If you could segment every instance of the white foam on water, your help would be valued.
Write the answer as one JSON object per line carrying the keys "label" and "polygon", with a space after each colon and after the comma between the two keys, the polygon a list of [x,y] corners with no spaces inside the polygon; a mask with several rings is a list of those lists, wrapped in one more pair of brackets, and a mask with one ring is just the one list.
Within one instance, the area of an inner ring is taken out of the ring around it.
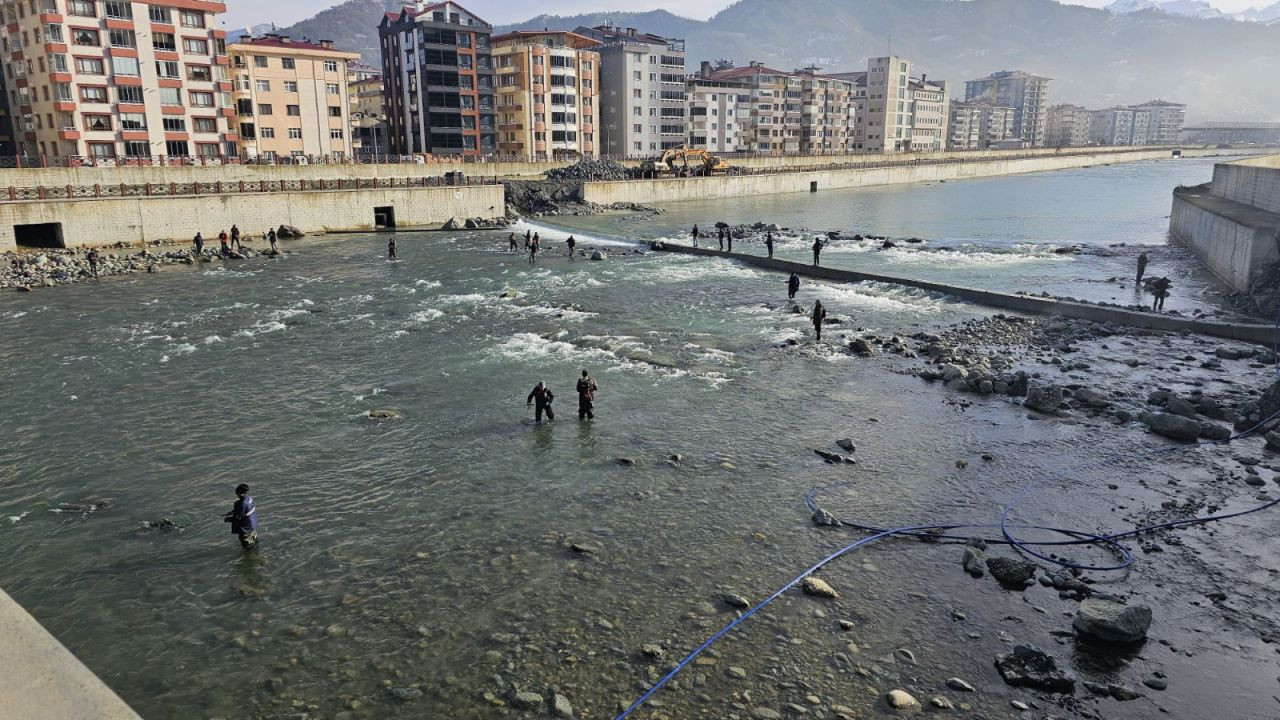
{"label": "white foam on water", "polygon": [[361,294],[338,299],[335,304],[361,304],[373,301],[375,296],[368,294]]}
{"label": "white foam on water", "polygon": [[211,345],[224,342],[225,340],[219,335],[210,335],[205,338],[203,342],[207,345]]}
{"label": "white foam on water", "polygon": [[413,323],[426,323],[445,315],[442,311],[434,309],[427,309],[412,313],[407,319]]}
{"label": "white foam on water", "polygon": [[169,352],[178,355],[184,355],[191,354],[197,351],[197,347],[195,345],[188,343],[179,343],[169,348]]}
{"label": "white foam on water", "polygon": [[[526,230],[530,230],[539,235],[544,247],[553,255],[557,252],[563,253],[562,247],[566,247],[565,242],[570,235],[574,236],[579,249],[592,245],[605,246],[634,247],[648,242],[638,238],[634,239],[607,237],[574,230],[565,229],[521,219],[510,227],[517,232],[517,239],[523,249],[523,235]],[[558,247],[551,247],[546,244],[553,241]]]}
{"label": "white foam on water", "polygon": [[[491,348],[488,352],[496,354],[504,360],[515,360],[573,364],[592,363],[604,366],[602,373],[623,372],[652,375],[661,380],[668,380],[686,377],[692,377],[708,382],[715,388],[731,380],[718,372],[692,372],[684,369],[657,365],[641,360],[635,360],[607,349],[589,346],[585,347],[563,340],[547,338],[531,333],[518,333]],[[558,333],[555,337],[565,337],[564,332]]]}
{"label": "white foam on water", "polygon": [[487,301],[494,301],[499,298],[493,298],[477,293],[469,293],[471,294],[451,295],[446,295],[435,298],[435,303],[446,304],[478,304]]}
{"label": "white foam on water", "polygon": [[441,282],[432,280],[419,279],[413,284],[416,286],[429,288],[437,288],[442,286]]}
{"label": "white foam on water", "polygon": [[939,299],[923,292],[914,292],[887,284],[863,282],[851,284],[840,284],[810,283],[804,288],[811,295],[817,295],[830,309],[838,312],[844,309],[841,305],[854,305],[857,309],[890,311],[895,312],[906,311],[916,313],[936,313],[943,309],[944,303]]}
{"label": "white foam on water", "polygon": [[7,516],[7,519],[10,524],[15,524],[19,522],[29,515],[31,511],[26,511],[18,515]]}
{"label": "white foam on water", "polygon": [[15,311],[13,312],[7,313],[3,316],[10,319],[15,319],[23,317],[27,315],[29,311]]}
{"label": "white foam on water", "polygon": [[159,361],[161,363],[167,363],[170,361],[170,357],[166,354],[161,357]]}

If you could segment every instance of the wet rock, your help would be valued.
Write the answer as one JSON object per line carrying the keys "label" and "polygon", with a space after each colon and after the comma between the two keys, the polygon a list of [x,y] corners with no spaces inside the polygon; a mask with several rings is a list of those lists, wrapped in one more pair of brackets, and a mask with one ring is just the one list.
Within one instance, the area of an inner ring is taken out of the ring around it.
{"label": "wet rock", "polygon": [[745,679],[749,676],[746,670],[740,667],[731,666],[727,670],[727,674],[734,679]]}
{"label": "wet rock", "polygon": [[1086,406],[1096,408],[1105,408],[1110,404],[1108,399],[1100,393],[1090,388],[1080,388],[1074,392],[1074,396],[1077,401]]}
{"label": "wet rock", "polygon": [[574,717],[574,710],[571,703],[567,697],[561,694],[557,693],[553,695],[552,707],[553,713],[556,717],[565,718],[570,718]]}
{"label": "wet rock", "polygon": [[839,598],[838,593],[827,583],[821,579],[810,576],[805,578],[802,584],[802,588],[805,593],[811,596],[827,598]]}
{"label": "wet rock", "polygon": [[742,596],[730,593],[722,596],[722,600],[731,607],[739,609],[745,609],[751,606],[748,600]]}
{"label": "wet rock", "polygon": [[1232,431],[1226,427],[1215,423],[1205,422],[1201,422],[1201,438],[1213,441],[1224,441],[1230,439],[1232,435]]}
{"label": "wet rock", "polygon": [[1197,415],[1196,406],[1187,400],[1176,396],[1170,396],[1166,401],[1165,408],[1168,412],[1190,419],[1196,419]]}
{"label": "wet rock", "polygon": [[1147,687],[1154,690],[1161,691],[1166,690],[1168,686],[1167,680],[1156,677],[1150,677],[1143,680],[1143,684]]}
{"label": "wet rock", "polygon": [[1190,442],[1198,439],[1202,430],[1201,423],[1182,416],[1168,413],[1143,413],[1139,418],[1153,433],[1176,440]]}
{"label": "wet rock", "polygon": [[782,720],[782,716],[779,712],[772,709],[760,706],[762,707],[756,707],[751,710],[751,717],[757,720]]}
{"label": "wet rock", "polygon": [[631,467],[635,466],[636,462],[631,458],[622,457],[615,459],[615,463],[623,467]]}
{"label": "wet rock", "polygon": [[876,351],[873,345],[863,338],[855,338],[849,345],[850,351],[858,355],[865,357],[873,355]]}
{"label": "wet rock", "polygon": [[1028,387],[1026,399],[1023,404],[1028,409],[1045,414],[1055,415],[1061,406],[1064,396],[1061,386],[1054,384],[1033,384]]}
{"label": "wet rock", "polygon": [[607,259],[607,254],[600,250],[595,250],[591,256],[591,260],[596,261],[603,261]]}
{"label": "wet rock", "polygon": [[1029,687],[1050,692],[1070,693],[1074,691],[1075,677],[1070,671],[1059,666],[1057,659],[1034,646],[1028,645],[1016,645],[1012,652],[997,654],[995,660],[996,668],[1007,684],[1019,687]]}
{"label": "wet rock", "polygon": [[857,462],[840,454],[818,449],[814,449],[814,452],[821,457],[827,462],[833,464],[854,464]]}
{"label": "wet rock", "polygon": [[642,654],[651,658],[660,659],[664,654],[663,648],[659,645],[650,643],[652,644],[644,644],[641,649]]}
{"label": "wet rock", "polygon": [[962,679],[957,677],[953,677],[946,680],[946,684],[950,689],[961,692],[976,692],[975,688],[969,683]]}
{"label": "wet rock", "polygon": [[886,697],[886,701],[891,708],[902,710],[912,710],[919,709],[921,706],[918,700],[908,693],[900,689],[896,689],[889,692]]}
{"label": "wet rock", "polygon": [[819,507],[813,514],[811,519],[814,524],[818,526],[837,527],[841,527],[842,523],[833,515],[828,511]]}
{"label": "wet rock", "polygon": [[847,452],[855,452],[855,445],[852,439],[845,438],[843,439],[837,440],[835,444],[843,450]]}
{"label": "wet rock", "polygon": [[1037,566],[1031,562],[1012,558],[1000,557],[986,559],[986,566],[993,576],[1001,583],[1008,586],[1021,588],[1026,586],[1033,581],[1034,576]]}
{"label": "wet rock", "polygon": [[967,546],[964,550],[962,561],[964,570],[974,577],[982,577],[985,575],[984,562],[985,558],[983,552],[978,548],[971,546]]}
{"label": "wet rock", "polygon": [[1152,621],[1152,612],[1150,607],[1143,605],[1126,605],[1113,600],[1098,598],[1088,598],[1080,604],[1073,626],[1077,632],[1111,642],[1136,642],[1144,639]]}
{"label": "wet rock", "polygon": [[277,230],[277,237],[286,239],[291,238],[300,238],[305,236],[305,233],[295,226],[281,224]]}
{"label": "wet rock", "polygon": [[1265,435],[1266,443],[1266,448],[1269,450],[1280,452],[1280,431],[1273,431],[1268,433]]}
{"label": "wet rock", "polygon": [[422,698],[424,693],[421,689],[410,687],[393,687],[390,691],[392,695],[397,701],[404,702],[410,702]]}
{"label": "wet rock", "polygon": [[442,225],[441,230],[460,230],[464,229],[465,225],[463,221],[456,217],[452,217]]}
{"label": "wet rock", "polygon": [[372,420],[381,421],[389,421],[398,420],[403,417],[399,411],[390,409],[377,409],[369,411],[367,417]]}
{"label": "wet rock", "polygon": [[1253,356],[1253,352],[1235,348],[1223,347],[1219,347],[1215,349],[1215,354],[1217,358],[1229,360],[1238,360]]}
{"label": "wet rock", "polygon": [[527,691],[522,691],[515,694],[513,700],[513,704],[518,708],[526,710],[536,710],[540,708],[544,702],[543,697],[539,694]]}
{"label": "wet rock", "polygon": [[604,549],[602,545],[592,542],[583,541],[581,542],[572,542],[569,547],[575,553],[586,555],[597,555],[603,553]]}
{"label": "wet rock", "polygon": [[954,703],[949,699],[944,696],[935,696],[931,698],[929,702],[932,707],[943,710],[951,710],[955,709]]}

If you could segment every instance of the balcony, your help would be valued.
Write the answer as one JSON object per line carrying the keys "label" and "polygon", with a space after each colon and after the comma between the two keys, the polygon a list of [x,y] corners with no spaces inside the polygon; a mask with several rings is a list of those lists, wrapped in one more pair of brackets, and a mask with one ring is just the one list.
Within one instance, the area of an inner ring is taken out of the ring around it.
{"label": "balcony", "polygon": [[498,124],[498,131],[512,131],[523,130],[523,124],[519,123],[512,123],[508,124]]}
{"label": "balcony", "polygon": [[508,112],[520,112],[523,110],[523,106],[519,104],[512,105],[497,105],[497,112],[503,113]]}

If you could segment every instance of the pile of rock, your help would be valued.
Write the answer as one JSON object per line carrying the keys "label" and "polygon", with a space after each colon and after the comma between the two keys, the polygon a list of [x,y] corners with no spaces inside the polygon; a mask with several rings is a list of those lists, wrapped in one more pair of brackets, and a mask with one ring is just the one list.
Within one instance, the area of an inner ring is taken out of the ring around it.
{"label": "pile of rock", "polygon": [[462,219],[457,217],[452,217],[443,225],[441,229],[446,230],[455,230],[498,229],[507,227],[509,222],[506,218],[488,219],[479,217]]}
{"label": "pile of rock", "polygon": [[[51,249],[34,252],[7,252],[0,256],[0,289],[14,289],[26,291],[41,287],[50,287],[94,280],[95,276],[89,262],[87,249]],[[105,248],[99,248],[97,279],[142,272],[157,272],[160,266],[174,264],[190,264],[220,260],[240,260],[263,255],[284,254],[270,252],[262,253],[246,248],[225,258],[209,247],[199,255],[187,249],[159,251],[145,249],[135,252],[110,252]]]}
{"label": "pile of rock", "polygon": [[552,169],[545,174],[547,178],[553,180],[596,180],[601,181],[624,180],[628,179],[631,173],[625,166],[606,158],[583,158],[574,164],[563,168]]}

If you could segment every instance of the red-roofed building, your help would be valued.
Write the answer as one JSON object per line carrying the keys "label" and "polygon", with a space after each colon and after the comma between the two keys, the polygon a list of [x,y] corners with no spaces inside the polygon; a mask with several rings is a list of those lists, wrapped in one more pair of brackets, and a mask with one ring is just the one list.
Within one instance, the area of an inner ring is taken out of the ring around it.
{"label": "red-roofed building", "polygon": [[229,46],[234,84],[233,96],[239,140],[237,144],[240,155],[270,159],[304,156],[349,157],[353,153],[348,82],[348,64],[360,58],[357,53],[337,50],[330,41],[297,40],[283,35],[270,34],[259,38],[245,36]]}

